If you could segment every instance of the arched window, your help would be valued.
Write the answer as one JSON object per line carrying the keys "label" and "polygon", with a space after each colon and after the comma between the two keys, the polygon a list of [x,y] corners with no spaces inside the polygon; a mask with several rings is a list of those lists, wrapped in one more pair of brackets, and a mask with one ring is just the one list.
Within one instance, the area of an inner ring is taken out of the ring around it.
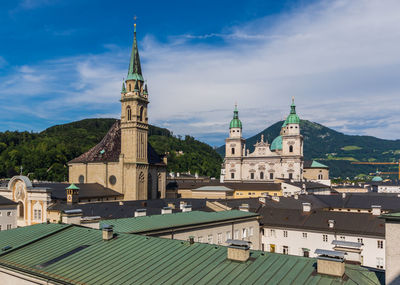
{"label": "arched window", "polygon": [[231,154],[234,155],[235,153],[235,148],[231,148]]}
{"label": "arched window", "polygon": [[263,180],[264,178],[264,173],[262,172],[260,172],[260,179]]}
{"label": "arched window", "polygon": [[293,179],[293,174],[291,173],[289,173],[289,179]]}
{"label": "arched window", "polygon": [[274,174],[272,173],[270,173],[270,178],[271,180],[274,179]]}
{"label": "arched window", "polygon": [[22,219],[24,218],[24,204],[22,202],[18,202],[18,217]]}
{"label": "arched window", "polygon": [[130,106],[127,106],[126,110],[127,118],[128,121],[131,121],[132,118],[132,114]]}
{"label": "arched window", "polygon": [[131,92],[131,84],[129,84],[128,87],[129,92]]}
{"label": "arched window", "polygon": [[144,106],[140,107],[139,117],[139,121],[143,121],[143,111],[144,111],[143,107]]}
{"label": "arched window", "polygon": [[323,179],[323,175],[322,174],[318,174],[318,179],[321,180]]}
{"label": "arched window", "polygon": [[289,147],[289,152],[293,152],[293,146],[291,144]]}
{"label": "arched window", "polygon": [[254,173],[250,173],[250,179],[254,179]]}

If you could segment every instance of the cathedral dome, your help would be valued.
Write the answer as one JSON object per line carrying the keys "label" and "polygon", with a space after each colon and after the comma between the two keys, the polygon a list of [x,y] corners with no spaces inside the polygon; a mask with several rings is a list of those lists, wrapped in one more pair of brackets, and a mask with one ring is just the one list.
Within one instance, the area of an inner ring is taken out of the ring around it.
{"label": "cathedral dome", "polygon": [[238,110],[236,105],[235,107],[234,114],[233,118],[230,123],[230,128],[240,128],[240,129],[242,128],[242,124],[240,120],[238,114]]}
{"label": "cathedral dome", "polygon": [[282,150],[282,136],[279,136],[275,138],[272,142],[270,147],[271,151],[280,150]]}
{"label": "cathedral dome", "polygon": [[376,176],[371,180],[374,182],[382,182],[383,180],[380,176]]}

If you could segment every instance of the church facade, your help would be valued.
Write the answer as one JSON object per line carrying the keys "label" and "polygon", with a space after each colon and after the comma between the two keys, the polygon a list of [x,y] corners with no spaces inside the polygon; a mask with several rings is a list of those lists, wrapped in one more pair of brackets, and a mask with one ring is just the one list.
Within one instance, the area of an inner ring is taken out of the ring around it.
{"label": "church facade", "polygon": [[226,140],[225,153],[225,157],[222,174],[225,182],[271,182],[277,179],[289,179],[295,181],[301,181],[303,178],[303,138],[300,132],[300,119],[296,112],[296,107],[293,99],[292,101],[290,113],[281,127],[280,135],[273,140],[270,145],[261,135],[261,140],[254,145],[255,149],[252,153],[246,148],[246,142],[242,135],[242,123],[239,118],[237,107],[235,107],[233,118],[230,123],[229,136]]}
{"label": "church facade", "polygon": [[97,183],[123,194],[125,200],[140,200],[164,198],[166,186],[166,162],[155,151],[148,142],[148,109],[149,99],[147,87],[143,78],[136,36],[136,23],[134,29],[134,38],[127,77],[122,86],[120,101],[121,105],[121,119],[116,121],[102,141],[87,152],[69,162],[69,183]]}

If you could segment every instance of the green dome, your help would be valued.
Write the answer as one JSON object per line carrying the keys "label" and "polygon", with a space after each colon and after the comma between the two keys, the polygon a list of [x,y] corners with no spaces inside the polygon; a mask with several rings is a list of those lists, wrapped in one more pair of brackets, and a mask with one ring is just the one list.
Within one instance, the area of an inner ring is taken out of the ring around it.
{"label": "green dome", "polygon": [[235,106],[234,114],[233,118],[230,123],[230,128],[240,128],[240,129],[242,128],[242,124],[239,118],[238,113],[237,106]]}
{"label": "green dome", "polygon": [[282,136],[279,136],[275,138],[272,142],[270,147],[271,151],[276,150],[282,150]]}
{"label": "green dome", "polygon": [[383,180],[380,176],[376,176],[371,180],[374,182],[382,182]]}

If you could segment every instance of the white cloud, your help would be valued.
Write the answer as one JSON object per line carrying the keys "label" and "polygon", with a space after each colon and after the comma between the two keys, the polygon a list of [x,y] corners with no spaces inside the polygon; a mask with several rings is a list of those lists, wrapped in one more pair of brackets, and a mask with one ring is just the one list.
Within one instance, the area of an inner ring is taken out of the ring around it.
{"label": "white cloud", "polygon": [[[288,114],[291,97],[295,96],[300,116],[351,134],[366,134],[393,139],[399,139],[400,127],[397,113],[399,109],[400,75],[400,31],[397,26],[400,21],[400,2],[396,0],[380,1],[361,0],[349,1],[338,0],[321,2],[274,19],[265,18],[237,27],[226,27],[223,34],[219,31],[205,35],[193,35],[171,36],[171,42],[161,43],[148,34],[140,44],[143,74],[148,81],[150,98],[150,121],[154,124],[167,127],[178,134],[189,134],[217,144],[222,144],[231,118],[234,103],[238,102],[245,135],[251,135],[282,119]],[[40,105],[31,107],[47,118],[57,117],[72,120],[70,110],[80,110],[79,115],[118,114],[120,106],[118,101],[122,78],[126,73],[130,48],[121,49],[110,43],[106,43],[109,48],[104,54],[79,56],[41,63],[36,66],[20,67],[14,74],[0,80],[0,96],[15,94],[40,97],[49,94]],[[220,37],[224,42],[218,45],[208,44],[209,39]],[[29,76],[24,83],[20,81],[21,76]],[[29,90],[28,94],[21,94],[20,89]]]}

